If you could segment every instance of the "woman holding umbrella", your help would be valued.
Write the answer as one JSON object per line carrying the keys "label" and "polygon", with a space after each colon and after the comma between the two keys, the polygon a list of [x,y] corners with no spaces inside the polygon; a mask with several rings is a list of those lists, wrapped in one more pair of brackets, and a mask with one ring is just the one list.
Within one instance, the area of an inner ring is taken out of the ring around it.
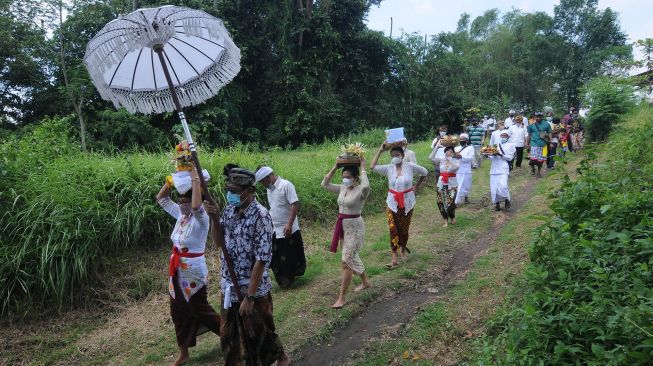
{"label": "woman holding umbrella", "polygon": [[[170,312],[175,328],[176,337],[179,349],[179,355],[174,365],[180,365],[189,360],[189,348],[196,346],[196,334],[201,324],[219,336],[219,316],[207,300],[208,271],[204,255],[206,241],[209,229],[209,217],[203,207],[199,175],[193,163],[178,161],[177,172],[167,178],[156,198],[159,205],[177,221],[170,237],[173,245],[169,266],[169,278]],[[177,146],[178,159],[190,156],[187,148],[183,143]],[[171,200],[170,194],[173,187],[177,190],[178,195],[177,204]],[[204,179],[208,180],[208,173],[204,173]]]}

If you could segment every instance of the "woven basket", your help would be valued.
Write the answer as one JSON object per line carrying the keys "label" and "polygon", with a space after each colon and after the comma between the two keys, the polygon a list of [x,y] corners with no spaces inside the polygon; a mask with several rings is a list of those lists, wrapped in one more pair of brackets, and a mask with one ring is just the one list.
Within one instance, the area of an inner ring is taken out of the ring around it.
{"label": "woven basket", "polygon": [[451,135],[447,135],[441,139],[441,145],[445,147],[453,147],[457,146],[459,142],[457,137]]}
{"label": "woven basket", "polygon": [[336,163],[338,167],[353,166],[360,166],[361,162],[359,157],[351,156],[348,156],[344,157],[339,157],[336,159]]}
{"label": "woven basket", "polygon": [[396,147],[405,147],[407,144],[407,140],[405,139],[403,140],[402,140],[391,143],[384,142],[384,147],[387,149],[392,149]]}

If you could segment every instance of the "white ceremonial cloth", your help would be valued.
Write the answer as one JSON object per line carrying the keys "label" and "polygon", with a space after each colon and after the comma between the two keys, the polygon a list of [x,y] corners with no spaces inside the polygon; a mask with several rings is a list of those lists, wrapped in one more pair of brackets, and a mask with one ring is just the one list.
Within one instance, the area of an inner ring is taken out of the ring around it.
{"label": "white ceremonial cloth", "polygon": [[500,151],[503,151],[503,155],[490,156],[491,163],[490,174],[490,193],[494,204],[506,199],[511,200],[508,183],[509,171],[509,161],[513,159],[516,151],[515,145],[509,142],[504,144],[499,144]]}
{"label": "white ceremonial cloth", "polygon": [[468,145],[464,148],[460,146],[454,150],[462,156],[460,160],[461,162],[460,166],[457,172],[456,178],[458,183],[458,190],[455,201],[456,204],[460,204],[463,200],[471,194],[473,176],[472,175],[472,170],[471,166],[474,160],[475,154],[474,148]]}

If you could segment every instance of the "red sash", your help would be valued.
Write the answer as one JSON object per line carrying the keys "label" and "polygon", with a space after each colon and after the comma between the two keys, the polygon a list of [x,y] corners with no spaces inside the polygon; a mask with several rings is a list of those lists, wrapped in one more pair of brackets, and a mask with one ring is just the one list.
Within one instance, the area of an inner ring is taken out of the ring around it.
{"label": "red sash", "polygon": [[394,198],[398,205],[398,208],[404,208],[405,206],[405,197],[404,197],[406,193],[413,191],[413,187],[402,192],[400,192],[390,189],[387,191],[393,194]]}
{"label": "red sash", "polygon": [[449,178],[454,177],[456,177],[456,173],[454,172],[440,172],[440,177],[442,177],[442,180],[443,184],[448,184]]}
{"label": "red sash", "polygon": [[335,253],[337,250],[339,240],[344,237],[344,232],[342,224],[344,219],[357,218],[361,216],[360,214],[356,215],[352,214],[338,214],[338,218],[336,224],[333,234],[330,250],[331,252]]}
{"label": "red sash", "polygon": [[174,277],[175,273],[180,266],[181,265],[180,258],[194,258],[199,257],[204,255],[204,253],[198,253],[180,252],[177,246],[173,246],[172,254],[171,255],[169,265],[169,276]]}

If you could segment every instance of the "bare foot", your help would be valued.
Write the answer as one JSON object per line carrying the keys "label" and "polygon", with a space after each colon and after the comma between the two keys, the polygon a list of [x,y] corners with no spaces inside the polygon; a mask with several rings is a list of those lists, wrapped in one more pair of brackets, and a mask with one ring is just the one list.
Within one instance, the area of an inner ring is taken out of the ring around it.
{"label": "bare foot", "polygon": [[456,219],[455,218],[451,220],[451,224],[454,225],[456,224]]}
{"label": "bare foot", "polygon": [[444,227],[446,227],[444,228],[448,227],[448,222],[446,222],[441,226]]}
{"label": "bare foot", "polygon": [[286,353],[285,353],[279,357],[276,364],[278,366],[286,366],[290,364],[290,360],[291,360],[288,354]]}
{"label": "bare foot", "polygon": [[179,356],[175,362],[174,361],[173,366],[180,366],[184,364],[190,360],[187,349],[185,352],[181,352]]}
{"label": "bare foot", "polygon": [[344,299],[338,299],[331,307],[331,308],[336,309],[340,309],[344,306],[345,302]]}
{"label": "bare foot", "polygon": [[389,263],[385,265],[387,269],[391,269],[390,270],[394,269],[398,267],[398,263],[396,262],[393,262]]}
{"label": "bare foot", "polygon": [[368,283],[361,283],[359,286],[355,287],[354,292],[359,292],[366,289],[371,287],[372,286]]}

